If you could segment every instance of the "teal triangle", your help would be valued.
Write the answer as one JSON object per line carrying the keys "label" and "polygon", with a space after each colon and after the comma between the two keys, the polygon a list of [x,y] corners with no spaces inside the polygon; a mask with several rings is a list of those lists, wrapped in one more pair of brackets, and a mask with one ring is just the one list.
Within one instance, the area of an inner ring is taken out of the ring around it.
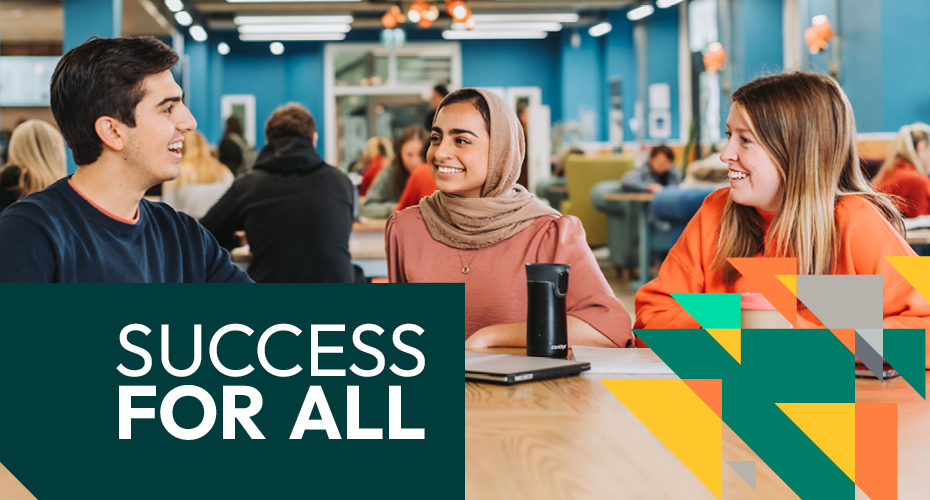
{"label": "teal triangle", "polygon": [[756,461],[726,461],[727,464],[746,482],[756,491]]}
{"label": "teal triangle", "polygon": [[671,293],[672,297],[700,324],[703,329],[741,329],[741,294],[737,293]]}
{"label": "teal triangle", "polygon": [[926,399],[926,361],[925,357],[926,347],[926,331],[922,329],[884,329],[883,344],[885,361],[902,376],[921,397]]}

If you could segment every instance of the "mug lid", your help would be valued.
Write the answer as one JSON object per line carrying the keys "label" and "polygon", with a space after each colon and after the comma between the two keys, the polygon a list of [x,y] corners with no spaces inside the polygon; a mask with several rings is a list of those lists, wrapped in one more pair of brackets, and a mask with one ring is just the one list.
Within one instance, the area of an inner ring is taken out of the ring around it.
{"label": "mug lid", "polygon": [[747,310],[775,310],[775,307],[760,293],[741,293],[741,308]]}

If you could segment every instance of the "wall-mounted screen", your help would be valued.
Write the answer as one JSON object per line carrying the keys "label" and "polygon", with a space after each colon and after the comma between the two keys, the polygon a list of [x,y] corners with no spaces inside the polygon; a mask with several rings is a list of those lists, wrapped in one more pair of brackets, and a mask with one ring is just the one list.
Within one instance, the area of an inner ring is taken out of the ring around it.
{"label": "wall-mounted screen", "polygon": [[61,56],[2,56],[0,60],[0,106],[9,107],[46,107],[50,105],[50,85],[51,77]]}

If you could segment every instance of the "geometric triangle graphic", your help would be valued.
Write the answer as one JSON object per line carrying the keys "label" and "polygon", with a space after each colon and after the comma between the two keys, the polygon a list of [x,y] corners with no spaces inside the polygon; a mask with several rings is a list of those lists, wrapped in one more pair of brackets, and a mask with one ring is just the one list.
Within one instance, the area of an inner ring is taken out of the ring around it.
{"label": "geometric triangle graphic", "polygon": [[0,464],[0,498],[7,500],[34,500],[37,498],[24,486],[20,482],[10,471]]}
{"label": "geometric triangle graphic", "polygon": [[930,257],[884,257],[914,288],[914,289],[930,303]]}
{"label": "geometric triangle graphic", "polygon": [[798,298],[828,329],[856,329],[860,328],[881,329],[883,317],[883,302],[882,275],[800,275],[798,279]]}
{"label": "geometric triangle graphic", "polygon": [[855,457],[855,403],[775,403],[813,442],[850,478],[855,481],[856,464]]}
{"label": "geometric triangle graphic", "polygon": [[741,325],[741,294],[735,293],[672,293],[671,296],[705,329],[739,329]]}
{"label": "geometric triangle graphic", "polygon": [[898,498],[898,423],[896,403],[856,403],[855,408],[855,455],[856,485],[872,500],[893,500]]}
{"label": "geometric triangle graphic", "polygon": [[730,258],[726,260],[737,269],[757,291],[763,295],[791,324],[797,327],[797,302],[796,291],[792,291],[777,275],[797,275],[798,271],[796,258]]}
{"label": "geometric triangle graphic", "polygon": [[723,421],[708,406],[684,381],[677,379],[622,379],[624,380],[600,380],[653,434],[661,442],[718,498],[722,498],[722,437]]}
{"label": "geometric triangle graphic", "polygon": [[877,377],[879,381],[883,381],[884,365],[883,357],[862,337],[858,329],[856,332],[856,357]]}
{"label": "geometric triangle graphic", "polygon": [[682,379],[685,383],[718,417],[722,418],[722,380],[718,379]]}
{"label": "geometric triangle graphic", "polygon": [[741,329],[705,329],[738,363],[741,363]]}
{"label": "geometric triangle graphic", "polygon": [[883,329],[863,329],[857,328],[856,333],[866,342],[881,356],[883,356]]}
{"label": "geometric triangle graphic", "polygon": [[855,355],[855,344],[856,334],[854,329],[832,329],[831,332]]}
{"label": "geometric triangle graphic", "polygon": [[922,398],[926,399],[926,373],[925,366],[927,362],[926,355],[926,329],[884,329],[883,347],[885,359]]}
{"label": "geometric triangle graphic", "polygon": [[736,473],[756,491],[756,461],[726,461]]}
{"label": "geometric triangle graphic", "polygon": [[776,278],[783,284],[796,296],[797,292],[797,275],[776,275]]}

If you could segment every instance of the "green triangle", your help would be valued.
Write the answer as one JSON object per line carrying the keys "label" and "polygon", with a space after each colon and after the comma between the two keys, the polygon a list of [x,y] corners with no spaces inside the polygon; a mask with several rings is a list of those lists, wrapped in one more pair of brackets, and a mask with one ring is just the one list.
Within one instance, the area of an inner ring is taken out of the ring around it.
{"label": "green triangle", "polygon": [[921,397],[926,399],[926,362],[925,358],[926,346],[926,332],[922,329],[884,329],[883,354],[885,361],[902,376]]}
{"label": "green triangle", "polygon": [[741,294],[737,293],[671,293],[672,297],[700,324],[703,329],[741,329]]}

